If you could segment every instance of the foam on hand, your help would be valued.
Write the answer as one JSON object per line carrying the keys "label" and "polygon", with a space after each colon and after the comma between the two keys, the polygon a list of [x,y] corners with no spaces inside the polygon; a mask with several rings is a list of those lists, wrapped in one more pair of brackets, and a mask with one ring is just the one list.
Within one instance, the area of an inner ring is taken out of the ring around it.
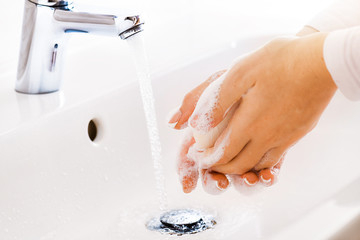
{"label": "foam on hand", "polygon": [[246,179],[245,180],[239,175],[230,175],[229,177],[231,181],[232,184],[237,191],[243,195],[251,196],[251,195],[260,193],[260,192],[264,191],[266,187],[264,185],[260,184],[251,184],[245,183]]}
{"label": "foam on hand", "polygon": [[[195,108],[193,115],[190,117],[189,122],[195,121],[196,127],[194,128],[189,124],[190,129],[192,130],[195,141],[196,142],[195,147],[198,150],[204,150],[213,147],[215,143],[218,138],[228,125],[238,105],[236,104],[229,108],[224,119],[215,127],[211,127],[211,123],[213,120],[212,114],[214,110],[218,105],[219,97],[221,86],[224,81],[226,77],[227,73],[224,73],[209,85],[202,94]],[[195,115],[197,118],[193,119]]]}
{"label": "foam on hand", "polygon": [[207,151],[199,151],[196,146],[196,144],[190,147],[187,155],[189,159],[191,159],[195,161],[200,169],[208,169],[222,158],[224,154],[225,145],[226,145],[228,137],[227,137],[210,153],[205,152]]}
{"label": "foam on hand", "polygon": [[202,173],[204,175],[202,176],[204,180],[202,182],[203,189],[208,193],[212,195],[218,195],[224,192],[228,188],[222,188],[219,184],[207,170],[206,172]]}
{"label": "foam on hand", "polygon": [[[197,127],[192,127],[191,124],[188,125],[192,132],[192,134],[195,140],[195,144],[188,150],[188,157],[196,162],[200,168],[206,169],[210,167],[219,160],[223,156],[225,147],[227,145],[230,135],[230,131],[228,131],[227,135],[223,138],[221,143],[217,144],[216,149],[213,150],[211,154],[208,155],[203,151],[212,147],[213,147],[216,141],[226,128],[237,108],[238,104],[236,103],[229,108],[224,119],[215,127],[211,127],[211,122],[213,121],[212,114],[214,110],[218,105],[220,89],[222,84],[226,76],[226,72],[209,85],[202,94],[195,108],[193,115],[190,117],[189,122],[195,121]],[[193,116],[197,116],[196,120]]]}
{"label": "foam on hand", "polygon": [[[189,119],[189,122],[196,122],[196,129],[197,131],[205,133],[209,131],[211,127],[211,123],[213,119],[211,114],[218,105],[219,95],[221,86],[226,76],[226,72],[210,84],[204,91],[199,99],[197,103],[194,111],[192,115]],[[193,119],[195,115],[198,119]]]}
{"label": "foam on hand", "polygon": [[224,130],[225,130],[235,112],[236,108],[237,107],[231,107],[226,116],[216,127],[210,129],[206,132],[200,131],[194,128],[191,128],[193,132],[193,136],[195,140],[196,144],[195,146],[197,150],[203,150],[208,148],[213,147],[216,141]]}

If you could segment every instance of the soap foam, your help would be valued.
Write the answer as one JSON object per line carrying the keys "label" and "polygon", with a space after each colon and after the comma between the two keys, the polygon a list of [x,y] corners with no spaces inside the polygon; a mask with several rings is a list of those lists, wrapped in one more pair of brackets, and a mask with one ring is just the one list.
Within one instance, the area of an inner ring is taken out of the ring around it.
{"label": "soap foam", "polygon": [[[196,175],[198,175],[198,165],[196,161],[188,156],[188,154],[186,154],[187,159],[188,157],[188,162],[192,162],[194,164],[186,164],[186,166],[179,166],[184,163],[182,163],[182,153],[181,149],[178,154],[178,165],[177,167],[180,181],[182,181],[184,178],[197,177]],[[188,130],[186,133],[184,138],[181,144],[185,144],[189,143],[192,139],[193,135],[191,130]]]}
{"label": "soap foam", "polygon": [[199,151],[207,149],[213,147],[216,141],[228,125],[238,106],[238,103],[236,103],[226,111],[226,113],[225,117],[218,125],[213,128],[211,128],[208,132],[204,133],[200,131],[198,131],[194,128],[190,128],[192,129],[194,138],[196,142],[196,146]]}
{"label": "soap foam", "polygon": [[180,126],[180,130],[186,129],[188,126],[188,121],[187,121]]}
{"label": "soap foam", "polygon": [[[210,124],[213,120],[212,114],[213,110],[217,107],[219,98],[220,89],[222,84],[226,77],[226,73],[225,73],[219,77],[208,86],[202,94],[198,102],[192,115],[189,120],[190,122],[195,121],[196,123],[196,130],[200,132],[205,133],[209,131],[211,125]],[[199,117],[194,121],[194,116]]]}
{"label": "soap foam", "polygon": [[[218,181],[215,180],[211,174],[207,171],[203,174],[204,181],[203,179],[202,183],[203,189],[208,193],[214,195],[218,195],[222,193],[226,190],[226,188],[224,189],[219,186]],[[206,181],[206,185],[205,183]]]}
{"label": "soap foam", "polygon": [[198,168],[196,164],[194,166],[190,166],[186,168],[182,168],[179,172],[179,178],[181,183],[185,178],[191,179],[190,178],[196,179],[195,178],[197,179],[198,175]]}
{"label": "soap foam", "polygon": [[248,195],[248,196],[262,192],[265,188],[265,186],[261,184],[257,184],[249,186],[246,184],[244,179],[239,175],[229,175],[231,182],[235,189],[240,193],[244,195]]}
{"label": "soap foam", "polygon": [[217,162],[222,158],[224,154],[225,148],[228,145],[231,133],[231,131],[232,130],[228,129],[226,135],[218,145],[213,148],[212,147],[213,151],[210,155],[207,150],[203,151],[198,151],[197,147],[195,143],[189,150],[188,155],[189,158],[194,160],[198,164],[201,169],[205,169],[209,168]]}

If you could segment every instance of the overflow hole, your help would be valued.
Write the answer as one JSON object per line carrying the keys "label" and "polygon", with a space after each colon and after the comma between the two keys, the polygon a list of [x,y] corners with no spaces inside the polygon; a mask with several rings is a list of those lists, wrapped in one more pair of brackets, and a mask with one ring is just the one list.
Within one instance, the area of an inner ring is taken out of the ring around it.
{"label": "overflow hole", "polygon": [[94,120],[90,120],[89,124],[88,125],[88,135],[91,141],[94,141],[96,138],[98,133],[97,126]]}

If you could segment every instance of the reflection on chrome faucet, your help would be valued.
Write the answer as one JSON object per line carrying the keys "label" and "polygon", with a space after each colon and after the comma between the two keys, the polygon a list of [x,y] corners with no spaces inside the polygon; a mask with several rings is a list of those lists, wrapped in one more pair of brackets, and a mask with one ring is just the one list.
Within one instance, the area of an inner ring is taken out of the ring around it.
{"label": "reflection on chrome faucet", "polygon": [[61,0],[25,0],[24,16],[16,85],[15,90],[22,93],[34,94],[49,93],[59,90],[61,83],[61,77],[63,57],[66,49],[67,37],[69,32],[75,32],[96,34],[112,36],[120,36],[121,39],[125,39],[143,30],[143,22],[139,15],[103,14],[88,12],[83,12],[75,7],[71,1]]}

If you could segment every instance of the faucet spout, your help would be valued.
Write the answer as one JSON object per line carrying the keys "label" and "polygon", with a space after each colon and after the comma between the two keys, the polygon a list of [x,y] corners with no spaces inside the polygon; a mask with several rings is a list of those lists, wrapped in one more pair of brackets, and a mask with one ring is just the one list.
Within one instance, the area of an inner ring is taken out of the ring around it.
{"label": "faucet spout", "polygon": [[22,93],[35,94],[47,93],[59,90],[61,83],[62,67],[67,41],[67,33],[74,32],[97,34],[111,36],[118,36],[122,39],[128,38],[142,31],[144,23],[139,15],[113,14],[104,14],[87,11],[81,11],[75,8],[72,2],[64,0],[25,0],[24,16],[16,85],[15,90]]}
{"label": "faucet spout", "polygon": [[65,32],[81,32],[113,36],[120,36],[123,40],[143,30],[143,24],[142,20],[139,15],[131,16],[119,15],[102,14],[87,12],[80,12],[72,10],[62,9],[54,9],[53,19],[57,21],[58,26]]}

